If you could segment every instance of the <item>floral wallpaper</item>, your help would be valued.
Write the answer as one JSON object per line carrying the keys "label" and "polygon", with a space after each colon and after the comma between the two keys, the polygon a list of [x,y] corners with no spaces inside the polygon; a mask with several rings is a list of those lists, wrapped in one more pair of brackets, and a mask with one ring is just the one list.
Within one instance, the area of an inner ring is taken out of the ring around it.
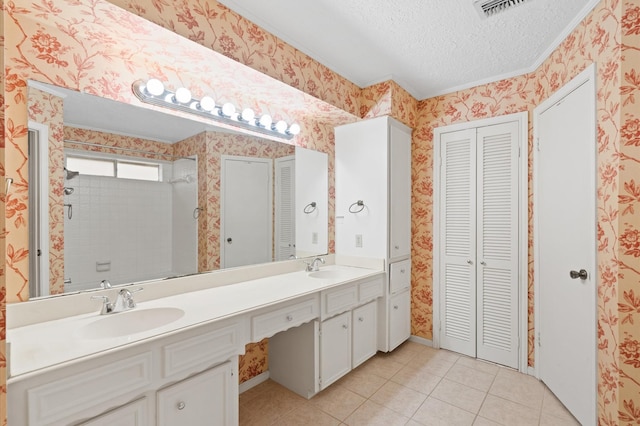
{"label": "floral wallpaper", "polygon": [[[523,111],[530,111],[530,139],[532,135],[531,113],[536,106],[594,61],[598,64],[598,230],[598,258],[599,276],[598,299],[598,409],[600,425],[636,423],[640,420],[640,368],[640,337],[637,324],[640,314],[639,282],[640,268],[640,222],[635,211],[640,198],[637,186],[640,158],[640,109],[636,102],[640,89],[640,62],[639,57],[640,9],[634,1],[605,0],[579,25],[535,72],[525,75],[426,100],[419,102],[417,123],[413,140],[413,245],[412,298],[413,334],[432,339],[432,255],[433,129],[438,126]],[[534,365],[533,352],[534,346],[532,220],[530,216],[529,228],[529,365]],[[532,187],[529,192],[531,214]],[[529,140],[530,162],[532,145]]]}
{"label": "floral wallpaper", "polygon": [[[613,383],[604,380],[615,376],[606,373],[617,366],[619,373],[618,419],[621,423],[640,424],[640,215],[636,209],[640,209],[640,5],[639,1],[625,0],[622,7],[621,32],[621,52],[623,59],[621,65],[620,98],[620,133],[618,207],[618,231],[619,245],[618,256],[613,256],[612,263],[617,261],[619,288],[617,292],[619,329],[618,340],[611,340],[608,349],[617,341],[619,345],[619,362],[604,366],[600,386],[603,390],[612,389],[608,397],[614,402]],[[599,335],[599,342],[603,347],[606,342],[606,335]],[[614,420],[616,415],[612,412],[607,420]],[[608,318],[609,312],[604,310],[603,317]]]}
{"label": "floral wallpaper", "polygon": [[[6,191],[0,190],[0,224],[1,231],[0,235],[0,425],[7,426],[7,420],[6,416],[7,408],[7,403],[6,396],[7,388],[6,384],[7,380],[6,331],[6,273],[3,271],[6,266],[5,214],[6,196]],[[5,113],[5,57],[4,53],[5,39],[5,35],[3,32],[0,36],[0,53],[0,67],[3,71],[0,75],[0,176],[5,177],[5,130],[6,126]],[[0,0],[0,28],[5,28],[4,21],[4,11],[5,0]],[[5,180],[1,178],[0,183],[4,184]]]}
{"label": "floral wallpaper", "polygon": [[[605,425],[637,423],[640,417],[638,363],[640,355],[640,333],[637,326],[640,314],[640,255],[637,242],[640,235],[638,208],[640,117],[636,98],[640,89],[639,39],[640,17],[637,0],[603,0],[538,69],[530,74],[418,102],[392,80],[363,90],[214,1],[186,0],[113,0],[116,4],[164,27],[167,31],[102,0],[0,0],[4,51],[0,84],[3,154],[2,173],[25,185],[26,122],[26,79],[38,80],[138,105],[130,90],[131,81],[156,76],[172,87],[189,86],[197,97],[207,93],[222,101],[230,100],[302,123],[304,131],[292,143],[304,146],[323,146],[330,156],[330,178],[333,183],[333,125],[389,113],[413,128],[413,207],[412,334],[432,339],[432,199],[433,127],[519,111],[529,111],[592,62],[598,63],[598,256],[599,272],[598,305],[599,423]],[[0,209],[6,209],[2,248],[5,263],[0,269],[0,413],[5,413],[6,376],[4,303],[25,300],[19,272],[28,279],[27,223],[16,220],[23,211],[14,192],[0,201]],[[245,357],[242,378],[250,378],[267,368],[265,341],[251,347]],[[530,304],[529,361],[533,366],[533,259],[530,240],[529,266]],[[202,163],[205,173],[214,172]],[[242,68],[235,60],[254,69]],[[0,414],[0,425],[7,421]]]}

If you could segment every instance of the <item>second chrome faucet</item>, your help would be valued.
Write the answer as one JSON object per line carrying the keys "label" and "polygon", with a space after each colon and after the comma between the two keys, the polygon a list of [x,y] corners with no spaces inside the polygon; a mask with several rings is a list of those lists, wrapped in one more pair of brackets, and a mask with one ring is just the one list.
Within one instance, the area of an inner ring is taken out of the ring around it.
{"label": "second chrome faucet", "polygon": [[324,259],[320,257],[316,257],[310,262],[304,262],[306,265],[306,272],[311,272],[318,271],[319,269],[319,263],[325,264],[323,263],[326,263]]}

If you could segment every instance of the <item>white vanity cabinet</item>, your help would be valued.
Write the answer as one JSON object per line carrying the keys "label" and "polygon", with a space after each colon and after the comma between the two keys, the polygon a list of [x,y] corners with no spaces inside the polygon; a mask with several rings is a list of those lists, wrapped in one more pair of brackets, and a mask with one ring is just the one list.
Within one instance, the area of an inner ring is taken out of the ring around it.
{"label": "white vanity cabinet", "polygon": [[[410,337],[410,304],[405,299],[410,296],[411,212],[411,129],[393,118],[384,116],[336,127],[335,157],[336,191],[336,254],[357,257],[369,257],[385,259],[388,283],[384,297],[378,304],[378,320],[379,324],[378,349],[386,352],[392,350]],[[409,291],[402,297],[397,295]],[[402,268],[404,276],[399,273]]]}
{"label": "white vanity cabinet", "polygon": [[269,342],[269,364],[270,378],[306,398],[310,398],[374,355],[377,350],[377,301],[385,295],[383,274],[376,277],[338,286],[321,292],[320,297],[320,319],[302,325],[274,335]]}
{"label": "white vanity cabinet", "polygon": [[[244,346],[249,340],[249,323],[246,317],[199,326],[150,341],[143,341],[92,356],[66,366],[10,380],[8,394],[9,424],[33,426],[80,424],[90,426],[113,425],[123,426],[156,425],[237,425],[238,413],[238,355],[244,353]],[[178,422],[173,419],[186,419]]]}
{"label": "white vanity cabinet", "polygon": [[219,366],[170,386],[157,392],[157,426],[187,425],[192,426],[233,425],[238,423],[237,410],[235,409],[238,392],[238,380],[230,361]]}

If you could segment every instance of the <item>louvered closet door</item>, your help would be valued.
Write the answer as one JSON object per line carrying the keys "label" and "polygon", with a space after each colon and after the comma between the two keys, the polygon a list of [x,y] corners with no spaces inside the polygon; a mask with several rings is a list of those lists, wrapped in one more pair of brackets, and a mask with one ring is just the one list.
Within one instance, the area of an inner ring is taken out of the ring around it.
{"label": "louvered closet door", "polygon": [[276,218],[276,260],[286,260],[295,255],[295,213],[294,209],[295,203],[295,161],[294,157],[284,157],[276,160],[276,208],[275,212]]}
{"label": "louvered closet door", "polygon": [[475,266],[476,244],[476,129],[442,134],[440,140],[441,165],[440,216],[441,220],[440,235],[441,320],[440,341],[441,347],[474,357],[476,356],[476,270]]}
{"label": "louvered closet door", "polygon": [[518,122],[511,122],[477,129],[477,215],[477,357],[514,368],[518,368],[518,187]]}
{"label": "louvered closet door", "polygon": [[440,298],[441,316],[440,343],[442,348],[516,368],[518,364],[518,187],[518,122],[507,123],[441,134],[440,141],[441,162],[440,175]]}

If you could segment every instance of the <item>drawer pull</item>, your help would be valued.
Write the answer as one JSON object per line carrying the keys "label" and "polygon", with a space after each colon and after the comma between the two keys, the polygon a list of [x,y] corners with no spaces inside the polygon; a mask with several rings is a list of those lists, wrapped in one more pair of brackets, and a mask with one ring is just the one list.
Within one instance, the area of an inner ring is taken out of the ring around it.
{"label": "drawer pull", "polygon": [[396,310],[398,310],[399,306],[398,308],[398,305],[394,305],[393,309]]}
{"label": "drawer pull", "polygon": [[183,410],[185,408],[186,404],[182,401],[180,401],[179,403],[178,401],[177,408],[179,410]]}
{"label": "drawer pull", "polygon": [[290,314],[286,316],[286,320],[288,321],[292,321],[293,320],[293,316]]}
{"label": "drawer pull", "polygon": [[364,319],[363,317],[359,317],[358,319],[361,323],[362,321],[363,323]]}
{"label": "drawer pull", "polygon": [[343,324],[342,327],[344,329],[348,329],[348,325],[347,324]]}

